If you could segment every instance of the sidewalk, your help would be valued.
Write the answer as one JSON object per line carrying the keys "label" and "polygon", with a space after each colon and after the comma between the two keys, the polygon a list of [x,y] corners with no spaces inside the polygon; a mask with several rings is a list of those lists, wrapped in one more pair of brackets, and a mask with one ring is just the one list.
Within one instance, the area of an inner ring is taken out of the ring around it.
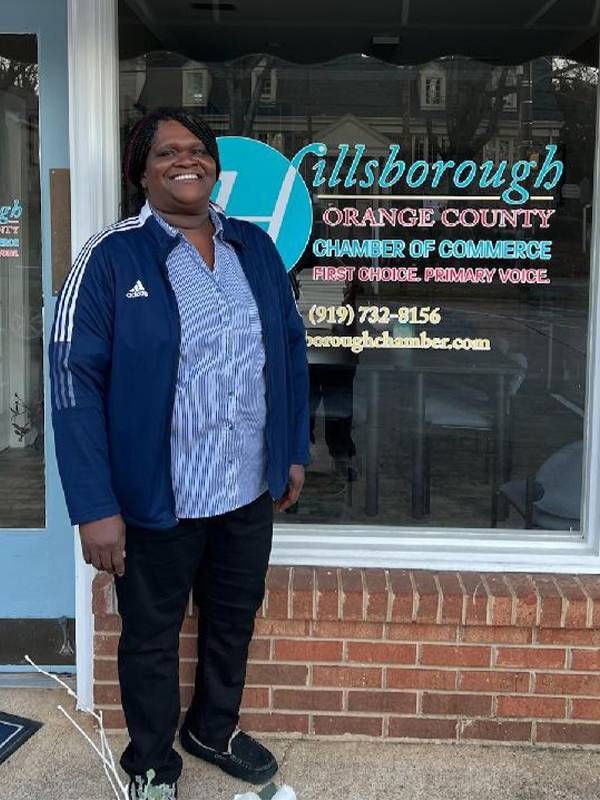
{"label": "sidewalk", "polygon": [[[280,761],[281,769],[275,780],[292,786],[300,800],[600,800],[600,752],[556,750],[534,751],[530,749],[496,746],[487,747],[359,742],[309,742],[297,740],[271,739],[269,743]],[[80,735],[55,707],[60,703],[71,712],[71,701],[61,689],[0,689],[0,710],[41,720],[45,725],[7,761],[0,765],[0,800],[110,800],[113,796],[98,759]],[[250,787],[225,775],[215,768],[184,755],[184,773],[180,782],[180,800],[232,800],[235,793],[247,791]],[[110,743],[117,757],[125,743],[124,737],[114,737]],[[91,732],[91,725],[78,713],[78,722]]]}

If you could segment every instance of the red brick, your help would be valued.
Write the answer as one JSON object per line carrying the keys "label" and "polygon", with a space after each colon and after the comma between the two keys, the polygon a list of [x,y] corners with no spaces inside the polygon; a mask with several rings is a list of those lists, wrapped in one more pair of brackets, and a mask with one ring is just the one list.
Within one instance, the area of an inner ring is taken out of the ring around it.
{"label": "red brick", "polygon": [[342,593],[342,618],[345,620],[350,620],[363,621],[363,588],[362,573],[360,569],[348,569],[340,569],[339,574]]}
{"label": "red brick", "polygon": [[276,619],[289,619],[289,592],[290,568],[281,566],[273,566],[268,569],[266,584],[266,615],[271,618]]}
{"label": "red brick", "polygon": [[341,641],[313,640],[308,639],[304,640],[294,640],[276,639],[274,642],[274,660],[289,661],[316,662],[338,662],[342,661],[343,645]]}
{"label": "red brick", "polygon": [[582,719],[594,721],[600,721],[600,700],[593,700],[588,698],[582,699],[576,699],[578,698],[572,700],[572,708],[570,716],[574,719]]}
{"label": "red brick", "polygon": [[600,675],[596,674],[569,674],[547,673],[537,673],[535,677],[535,693],[544,694],[583,695],[596,696],[600,695]]}
{"label": "red brick", "polygon": [[181,636],[179,642],[179,657],[187,659],[197,659],[197,636]]}
{"label": "red brick", "polygon": [[427,689],[450,690],[455,688],[456,684],[456,672],[451,670],[417,669],[406,668],[404,669],[387,669],[386,684],[387,688],[404,689]]}
{"label": "red brick", "polygon": [[292,579],[292,617],[295,619],[305,619],[310,620],[314,618],[315,611],[314,606],[314,570],[310,567],[294,567]]}
{"label": "red brick", "polygon": [[408,570],[394,569],[390,569],[389,574],[390,585],[392,592],[392,603],[391,620],[395,622],[413,622],[413,613],[414,591]]}
{"label": "red brick", "polygon": [[114,580],[112,576],[104,572],[99,574],[94,578],[92,586],[92,610],[94,615],[111,615],[116,613],[117,609],[114,593]]}
{"label": "red brick", "polygon": [[600,646],[600,630],[591,630],[550,628],[537,631],[537,639],[540,644],[547,644],[580,645],[586,647]]}
{"label": "red brick", "polygon": [[458,687],[460,690],[478,692],[518,692],[525,693],[529,692],[530,678],[529,673],[523,672],[515,672],[492,670],[480,670],[476,671],[460,671],[458,679]]}
{"label": "red brick", "polygon": [[519,696],[498,696],[497,716],[502,717],[552,718],[564,718],[566,715],[566,699],[562,698]]}
{"label": "red brick", "polygon": [[191,685],[180,686],[180,694],[181,708],[187,710],[191,702],[192,697],[194,689],[195,688]]}
{"label": "red brick", "polygon": [[245,708],[268,708],[270,704],[269,701],[269,689],[265,687],[255,687],[249,686],[244,689],[242,700],[242,706]]}
{"label": "red brick", "polygon": [[119,708],[120,709],[109,709],[103,710],[103,725],[106,731],[111,731],[124,730],[126,726],[123,710]]}
{"label": "red brick", "polygon": [[349,642],[347,646],[348,648],[348,660],[364,663],[399,664],[414,664],[416,661],[416,646],[407,644],[374,643],[368,642]]}
{"label": "red brick", "polygon": [[600,575],[579,575],[578,577],[581,584],[592,604],[591,625],[594,628],[600,628]]}
{"label": "red brick", "polygon": [[566,598],[566,613],[564,616],[564,627],[569,628],[586,628],[587,624],[587,607],[588,599],[579,582],[575,576],[563,575],[557,575],[555,580],[564,598]]}
{"label": "red brick", "polygon": [[308,673],[308,668],[303,665],[275,664],[268,664],[248,663],[246,682],[250,685],[285,686],[306,685]]}
{"label": "red brick", "polygon": [[507,626],[469,626],[462,629],[462,641],[466,643],[515,644],[528,644],[532,642],[532,629]]}
{"label": "red brick", "polygon": [[299,733],[308,734],[308,716],[300,714],[264,713],[243,712],[240,716],[240,725],[246,730],[250,732],[272,732]]}
{"label": "red brick", "polygon": [[496,653],[496,665],[504,667],[520,667],[534,669],[546,668],[547,669],[564,669],[566,662],[566,650],[562,649],[546,648],[541,648],[499,647]]}
{"label": "red brick", "polygon": [[309,631],[309,623],[306,621],[292,621],[264,619],[255,619],[254,635],[258,636],[302,637],[308,635]]}
{"label": "red brick", "polygon": [[435,665],[452,667],[455,666],[479,666],[484,667],[490,665],[491,657],[491,648],[482,646],[441,645],[427,644],[423,644],[421,650],[420,663],[424,665]]}
{"label": "red brick", "polygon": [[336,570],[322,567],[318,567],[315,571],[316,593],[316,599],[317,603],[316,616],[318,620],[337,620],[340,618],[338,605],[339,597],[338,578]]}
{"label": "red brick", "polygon": [[121,698],[120,687],[118,683],[96,683],[94,685],[94,704],[97,706],[121,706]]}
{"label": "red brick", "polygon": [[462,587],[458,578],[457,573],[451,572],[439,572],[438,579],[442,596],[440,621],[443,623],[462,623],[464,611],[464,596]]}
{"label": "red brick", "polygon": [[316,686],[338,687],[381,688],[382,684],[382,670],[378,668],[323,666],[315,666],[313,669],[313,685]]}
{"label": "red brick", "polygon": [[350,691],[348,695],[348,710],[353,711],[377,713],[385,713],[412,714],[416,713],[416,703],[417,695],[413,692],[373,691]]}
{"label": "red brick", "polygon": [[438,620],[438,611],[440,603],[440,594],[436,583],[433,574],[427,571],[415,570],[413,576],[417,597],[417,604],[415,621],[422,624],[431,623],[436,623]]}
{"label": "red brick", "polygon": [[316,715],[314,718],[314,731],[316,735],[342,735],[346,734],[363,735],[377,737],[382,736],[382,725],[383,721],[381,717],[369,717],[337,716]]}
{"label": "red brick", "polygon": [[179,671],[179,679],[181,685],[189,685],[194,684],[196,668],[196,660],[180,660]]}
{"label": "red brick", "polygon": [[119,639],[119,636],[112,634],[96,633],[94,637],[94,655],[98,657],[116,657]]}
{"label": "red brick", "polygon": [[116,658],[104,659],[100,659],[96,658],[94,661],[94,680],[99,681],[117,682],[118,680],[117,663]]}
{"label": "red brick", "polygon": [[600,724],[564,723],[538,723],[537,728],[537,742],[542,743],[581,744],[600,745]]}
{"label": "red brick", "polygon": [[364,570],[364,578],[366,593],[366,619],[370,621],[386,621],[387,617],[388,601],[388,594],[386,576],[385,570],[381,569],[370,568]]}
{"label": "red brick", "polygon": [[413,623],[406,624],[399,623],[397,624],[390,624],[386,626],[386,638],[393,640],[416,641],[437,641],[456,642],[458,635],[458,627],[454,625],[421,624]]}
{"label": "red brick", "polygon": [[429,739],[452,740],[456,739],[457,720],[443,719],[436,718],[392,717],[389,722],[389,736],[395,738]]}
{"label": "red brick", "polygon": [[473,624],[478,625],[487,624],[488,602],[488,595],[487,590],[481,576],[477,573],[461,573],[461,577],[465,590],[465,624],[469,625]]}
{"label": "red brick", "polygon": [[487,740],[515,742],[527,742],[531,741],[532,733],[532,722],[516,722],[500,720],[464,720],[460,734],[460,740]]}
{"label": "red brick", "polygon": [[515,605],[513,621],[514,625],[526,627],[535,625],[537,620],[538,608],[538,595],[534,583],[529,575],[517,573],[510,573],[505,576],[507,583],[511,588],[515,596]]}
{"label": "red brick", "polygon": [[311,624],[310,635],[315,637],[351,639],[367,639],[378,640],[383,637],[384,627],[382,623],[360,622],[315,621]]}
{"label": "red brick", "polygon": [[512,592],[501,573],[486,573],[482,576],[486,582],[491,600],[491,609],[490,620],[493,625],[500,626],[508,626],[512,624],[513,608],[513,596]]}
{"label": "red brick", "polygon": [[549,575],[534,575],[533,579],[537,588],[540,599],[540,606],[539,623],[540,627],[561,627],[563,601],[562,596],[556,585],[553,576]]}
{"label": "red brick", "polygon": [[571,670],[594,671],[600,672],[600,650],[584,650],[574,649],[572,652]]}
{"label": "red brick", "polygon": [[251,660],[262,661],[269,660],[270,656],[271,641],[269,639],[255,638],[250,642],[249,651],[249,659]]}
{"label": "red brick", "polygon": [[181,630],[181,634],[193,636],[197,637],[198,627],[198,616],[188,616],[184,618]]}
{"label": "red brick", "polygon": [[275,689],[273,692],[273,707],[276,709],[282,709],[312,711],[341,711],[343,707],[343,693],[339,691],[317,690],[303,690]]}
{"label": "red brick", "polygon": [[454,694],[435,694],[424,692],[422,699],[422,714],[458,716],[490,716],[492,709],[492,695]]}
{"label": "red brick", "polygon": [[122,625],[121,623],[121,619],[118,615],[115,614],[111,615],[94,615],[94,628],[96,633],[102,632],[111,633],[109,632],[120,633]]}

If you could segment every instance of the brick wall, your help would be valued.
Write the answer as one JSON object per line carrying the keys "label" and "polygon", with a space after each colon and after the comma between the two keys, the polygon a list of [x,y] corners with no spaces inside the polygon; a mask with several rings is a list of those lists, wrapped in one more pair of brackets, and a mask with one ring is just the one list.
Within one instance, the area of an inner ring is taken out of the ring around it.
{"label": "brick wall", "polygon": [[[600,576],[564,576],[368,569],[270,568],[266,596],[258,616],[250,657],[241,724],[249,731],[323,737],[349,735],[374,738],[470,742],[488,741],[551,745],[585,745],[600,748]],[[94,584],[95,642],[95,702],[103,710],[107,729],[123,728],[115,663],[119,626],[111,578],[100,574]],[[182,705],[189,703],[194,671],[195,621],[191,607],[180,637]]]}

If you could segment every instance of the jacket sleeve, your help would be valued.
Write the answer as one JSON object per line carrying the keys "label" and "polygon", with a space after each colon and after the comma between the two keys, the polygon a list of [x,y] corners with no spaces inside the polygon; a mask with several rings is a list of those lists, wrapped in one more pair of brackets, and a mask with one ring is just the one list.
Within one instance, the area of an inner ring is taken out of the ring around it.
{"label": "jacket sleeve", "polygon": [[290,455],[291,463],[305,465],[309,464],[310,460],[309,425],[309,378],[307,356],[306,333],[305,326],[294,297],[292,285],[282,260],[276,248],[270,240],[277,262],[277,269],[283,301],[285,323],[287,327],[287,337],[292,373],[294,405],[294,421],[293,438],[290,444]]}
{"label": "jacket sleeve", "polygon": [[112,487],[105,409],[111,359],[114,299],[112,280],[99,244],[92,239],[82,249],[58,296],[49,350],[53,425],[58,465],[69,514],[73,524],[82,524],[117,514],[121,511]]}

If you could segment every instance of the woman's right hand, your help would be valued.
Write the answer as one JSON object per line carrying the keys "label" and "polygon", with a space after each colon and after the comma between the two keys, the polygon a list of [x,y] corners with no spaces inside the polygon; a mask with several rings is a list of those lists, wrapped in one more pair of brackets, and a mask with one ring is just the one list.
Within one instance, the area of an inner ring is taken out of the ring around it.
{"label": "woman's right hand", "polygon": [[80,525],[79,529],[83,556],[85,562],[93,565],[98,571],[105,571],[116,576],[123,577],[125,570],[125,524],[120,514]]}

